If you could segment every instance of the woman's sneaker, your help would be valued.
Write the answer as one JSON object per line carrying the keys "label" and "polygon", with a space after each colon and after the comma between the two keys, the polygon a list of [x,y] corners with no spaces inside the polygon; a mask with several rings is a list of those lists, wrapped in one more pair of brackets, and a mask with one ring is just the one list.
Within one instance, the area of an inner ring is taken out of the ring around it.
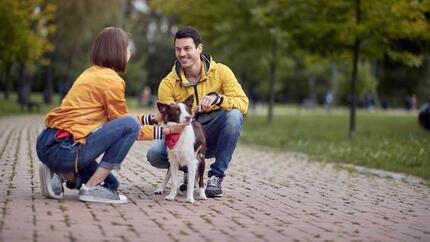
{"label": "woman's sneaker", "polygon": [[94,187],[89,188],[84,184],[82,184],[79,193],[79,200],[88,202],[109,203],[127,203],[127,197],[124,195],[120,194],[116,191],[113,191],[101,185],[98,185]]}
{"label": "woman's sneaker", "polygon": [[49,167],[42,163],[40,163],[39,168],[39,172],[41,191],[42,195],[47,198],[62,199],[64,196],[63,179],[57,174],[51,171]]}

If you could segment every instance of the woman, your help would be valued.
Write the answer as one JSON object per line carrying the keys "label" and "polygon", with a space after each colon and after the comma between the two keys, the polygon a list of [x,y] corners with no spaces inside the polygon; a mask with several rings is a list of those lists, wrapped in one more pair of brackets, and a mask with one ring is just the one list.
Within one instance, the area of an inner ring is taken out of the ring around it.
{"label": "woman", "polygon": [[[176,125],[165,129],[152,125],[159,121],[161,117],[158,113],[154,115],[129,115],[125,97],[125,81],[117,74],[125,72],[130,56],[129,39],[127,34],[122,29],[114,27],[107,27],[98,34],[93,44],[90,59],[93,65],[84,71],[76,80],[59,107],[55,108],[48,113],[45,119],[46,127],[38,137],[36,148],[39,159],[43,162],[40,167],[41,192],[45,197],[59,199],[63,197],[63,181],[66,181],[66,187],[79,189],[79,199],[83,201],[111,203],[127,203],[127,198],[123,195],[118,193],[119,182],[111,172],[111,170],[120,168],[122,162],[136,139],[161,139],[163,134],[181,132],[186,124]],[[99,163],[95,159],[103,154]]]}

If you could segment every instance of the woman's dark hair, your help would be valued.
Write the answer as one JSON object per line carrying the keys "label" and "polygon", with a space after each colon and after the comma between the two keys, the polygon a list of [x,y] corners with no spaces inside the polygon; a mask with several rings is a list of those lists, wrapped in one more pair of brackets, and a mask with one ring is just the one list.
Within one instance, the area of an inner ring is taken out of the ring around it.
{"label": "woman's dark hair", "polygon": [[111,68],[117,72],[125,72],[127,65],[127,50],[129,43],[129,36],[125,31],[120,28],[116,27],[105,27],[102,31],[98,33],[92,46],[90,57],[91,62],[95,65]]}
{"label": "woman's dark hair", "polygon": [[192,38],[194,43],[196,47],[201,43],[202,43],[201,38],[197,30],[191,27],[186,27],[181,29],[176,32],[174,41],[176,41],[176,39],[188,38]]}

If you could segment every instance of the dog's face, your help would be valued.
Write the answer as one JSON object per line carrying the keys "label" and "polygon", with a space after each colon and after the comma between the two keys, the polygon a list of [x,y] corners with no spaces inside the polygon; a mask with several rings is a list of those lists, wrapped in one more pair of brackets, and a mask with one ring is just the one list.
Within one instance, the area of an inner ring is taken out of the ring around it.
{"label": "dog's face", "polygon": [[192,107],[194,100],[194,96],[190,95],[185,101],[168,104],[157,102],[157,107],[159,111],[162,115],[163,116],[163,120],[165,123],[172,122],[179,123],[183,123],[190,122],[192,118]]}

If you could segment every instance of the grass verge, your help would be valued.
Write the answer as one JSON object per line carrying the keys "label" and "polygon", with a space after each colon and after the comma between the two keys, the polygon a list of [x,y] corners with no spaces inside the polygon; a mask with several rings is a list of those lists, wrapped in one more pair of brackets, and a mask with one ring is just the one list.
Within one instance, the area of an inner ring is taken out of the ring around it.
{"label": "grass verge", "polygon": [[348,136],[349,124],[349,114],[347,110],[338,110],[328,114],[322,110],[298,112],[294,110],[287,111],[280,115],[275,115],[269,128],[265,116],[249,114],[246,118],[241,138],[243,144],[269,148],[275,150],[300,152],[310,155],[315,159],[333,162],[347,163],[417,176],[430,182],[430,133],[420,128],[415,114],[403,112],[394,113],[378,112],[357,112],[356,137],[351,141]]}

